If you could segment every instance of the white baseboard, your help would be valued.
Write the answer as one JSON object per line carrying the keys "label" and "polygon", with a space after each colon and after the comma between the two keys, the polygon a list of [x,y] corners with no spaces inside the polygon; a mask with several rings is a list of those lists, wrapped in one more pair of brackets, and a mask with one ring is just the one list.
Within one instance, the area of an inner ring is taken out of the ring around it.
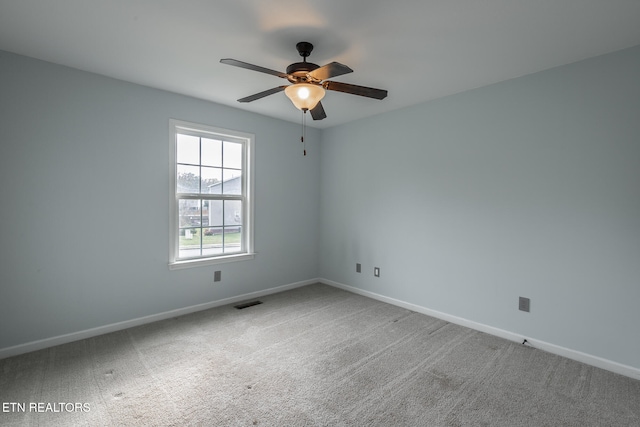
{"label": "white baseboard", "polygon": [[121,330],[154,322],[213,308],[238,302],[252,299],[284,291],[319,282],[321,279],[311,279],[254,292],[182,308],[98,327],[53,337],[1,349],[0,350],[0,359],[9,357],[63,344],[97,336]]}
{"label": "white baseboard", "polygon": [[361,295],[437,318],[512,341],[520,343],[525,339],[534,347],[548,352],[632,378],[640,380],[640,369],[546,342],[501,329],[493,327],[396,299],[322,278],[316,278],[214,301],[156,314],[44,339],[0,349],[0,359],[26,353],[75,341],[175,317],[276,293],[319,282],[357,294]]}
{"label": "white baseboard", "polygon": [[578,351],[535,339],[515,333],[444,313],[368,291],[357,288],[333,281],[321,278],[319,282],[354,293],[394,305],[472,329],[516,342],[521,343],[526,339],[529,344],[538,349],[590,365],[632,378],[640,380],[640,369],[629,366]]}

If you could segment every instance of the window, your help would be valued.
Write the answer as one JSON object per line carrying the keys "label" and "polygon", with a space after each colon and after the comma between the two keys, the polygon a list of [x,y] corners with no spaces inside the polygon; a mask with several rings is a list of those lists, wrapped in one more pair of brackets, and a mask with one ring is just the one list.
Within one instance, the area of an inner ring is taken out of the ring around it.
{"label": "window", "polygon": [[252,157],[254,135],[175,120],[170,120],[171,152],[170,269],[249,259],[253,258]]}

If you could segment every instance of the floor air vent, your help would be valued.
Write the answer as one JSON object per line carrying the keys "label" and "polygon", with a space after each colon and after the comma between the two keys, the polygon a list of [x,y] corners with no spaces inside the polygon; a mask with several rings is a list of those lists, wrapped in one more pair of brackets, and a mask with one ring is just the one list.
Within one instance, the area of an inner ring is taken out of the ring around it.
{"label": "floor air vent", "polygon": [[243,309],[257,305],[262,304],[262,302],[257,300],[255,301],[247,302],[239,304],[234,306],[234,308],[239,309]]}

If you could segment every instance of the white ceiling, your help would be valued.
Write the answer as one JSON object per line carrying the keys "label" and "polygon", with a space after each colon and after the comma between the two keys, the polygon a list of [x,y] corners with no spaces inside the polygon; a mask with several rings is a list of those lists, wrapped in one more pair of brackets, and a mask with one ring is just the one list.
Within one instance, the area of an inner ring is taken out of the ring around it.
{"label": "white ceiling", "polygon": [[0,0],[0,49],[128,81],[179,93],[298,123],[301,116],[282,92],[247,104],[239,104],[236,99],[283,84],[277,77],[220,64],[220,58],[232,58],[281,71],[290,63],[301,61],[294,45],[301,40],[311,42],[316,46],[308,61],[321,65],[337,60],[355,71],[333,80],[389,90],[389,96],[381,101],[329,91],[323,102],[328,118],[309,125],[325,128],[467,90],[640,44],[640,0],[315,0],[67,0]]}

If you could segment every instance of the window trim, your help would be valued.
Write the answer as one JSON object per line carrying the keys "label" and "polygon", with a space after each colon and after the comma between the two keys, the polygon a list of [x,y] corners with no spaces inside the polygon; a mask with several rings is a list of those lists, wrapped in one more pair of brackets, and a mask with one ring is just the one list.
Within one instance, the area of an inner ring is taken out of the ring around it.
{"label": "window trim", "polygon": [[[169,221],[170,225],[169,244],[169,269],[173,270],[193,267],[249,260],[254,258],[254,172],[254,156],[255,134],[221,128],[174,119],[169,119],[170,160],[170,186]],[[245,250],[240,253],[178,260],[179,246],[179,228],[178,201],[176,176],[177,172],[177,137],[178,131],[199,136],[203,134],[209,134],[242,143],[244,148],[243,165],[243,193],[244,197],[243,210],[243,239],[242,246]]]}

